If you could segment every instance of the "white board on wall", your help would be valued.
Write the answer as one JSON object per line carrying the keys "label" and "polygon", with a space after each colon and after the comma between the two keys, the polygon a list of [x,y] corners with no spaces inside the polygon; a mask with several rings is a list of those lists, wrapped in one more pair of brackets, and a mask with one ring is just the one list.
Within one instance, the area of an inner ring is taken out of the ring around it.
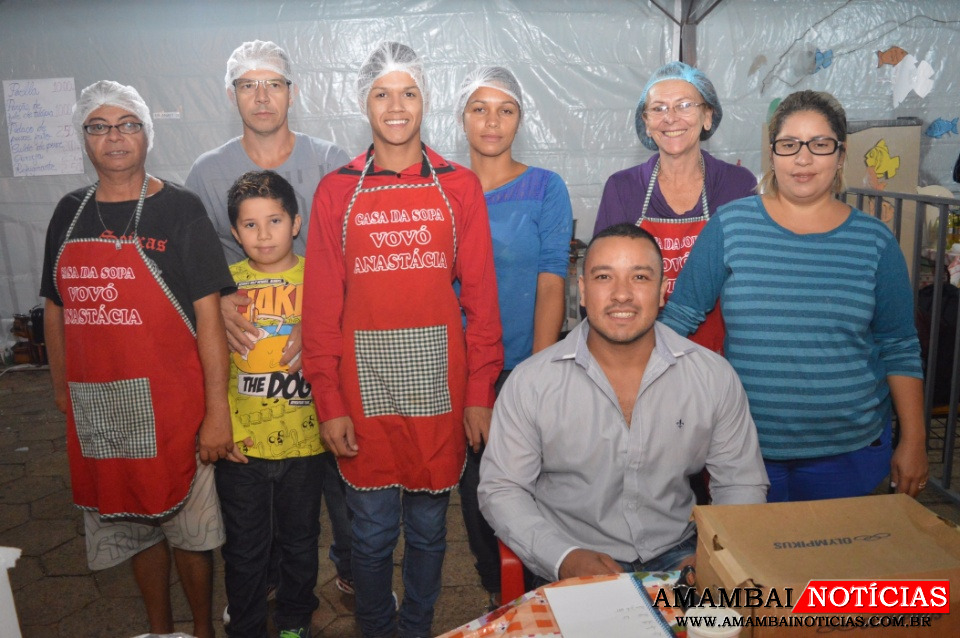
{"label": "white board on wall", "polygon": [[4,101],[13,172],[14,177],[30,177],[50,175],[83,174],[83,163],[81,149],[72,125],[72,108],[76,100],[74,78],[43,78],[45,79],[3,80]]}

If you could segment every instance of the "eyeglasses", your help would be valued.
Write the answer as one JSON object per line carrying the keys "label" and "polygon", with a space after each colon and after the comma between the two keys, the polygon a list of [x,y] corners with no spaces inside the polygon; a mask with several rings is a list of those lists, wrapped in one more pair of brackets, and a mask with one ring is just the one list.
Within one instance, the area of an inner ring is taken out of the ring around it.
{"label": "eyeglasses", "polygon": [[838,140],[833,138],[823,137],[818,137],[806,141],[790,138],[784,138],[775,140],[772,145],[773,153],[779,156],[792,156],[798,154],[803,146],[807,146],[811,154],[820,156],[831,155],[837,152],[844,145]]}
{"label": "eyeglasses", "polygon": [[292,84],[291,81],[283,79],[274,79],[258,80],[241,78],[234,81],[233,85],[237,93],[247,95],[253,94],[257,91],[258,87],[262,85],[269,94],[279,94]]}
{"label": "eyeglasses", "polygon": [[649,118],[661,119],[667,116],[668,112],[673,111],[678,117],[690,117],[696,112],[693,110],[707,103],[699,103],[688,101],[683,101],[671,106],[663,104],[658,105],[645,110],[644,114]]}
{"label": "eyeglasses", "polygon": [[99,123],[87,124],[82,126],[83,130],[89,135],[96,136],[103,136],[108,134],[112,128],[116,128],[121,134],[130,135],[138,133],[143,129],[144,125],[142,122],[126,121],[115,125],[110,125],[103,123]]}

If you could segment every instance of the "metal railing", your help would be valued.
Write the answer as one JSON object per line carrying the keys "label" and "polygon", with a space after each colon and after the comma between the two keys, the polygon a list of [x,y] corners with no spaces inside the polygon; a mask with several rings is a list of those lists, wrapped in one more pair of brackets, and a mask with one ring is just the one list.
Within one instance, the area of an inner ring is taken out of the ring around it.
{"label": "metal railing", "polygon": [[[953,487],[958,409],[960,394],[960,320],[956,324],[952,357],[949,406],[936,406],[934,399],[938,357],[948,355],[939,350],[941,319],[944,308],[944,286],[952,285],[946,280],[948,251],[947,241],[950,213],[960,211],[960,200],[956,199],[864,189],[848,189],[840,198],[889,224],[908,260],[913,292],[914,310],[918,308],[920,289],[925,282],[922,273],[926,270],[931,272],[933,290],[931,307],[929,340],[925,347],[927,354],[924,393],[924,421],[926,426],[928,455],[932,464],[929,483],[955,502],[960,504],[960,493]],[[929,233],[929,220],[937,220],[935,238],[933,247],[925,246]],[[913,237],[905,242],[903,231],[912,227]],[[904,227],[904,218],[908,217],[908,227]],[[932,455],[940,451],[940,459]]]}

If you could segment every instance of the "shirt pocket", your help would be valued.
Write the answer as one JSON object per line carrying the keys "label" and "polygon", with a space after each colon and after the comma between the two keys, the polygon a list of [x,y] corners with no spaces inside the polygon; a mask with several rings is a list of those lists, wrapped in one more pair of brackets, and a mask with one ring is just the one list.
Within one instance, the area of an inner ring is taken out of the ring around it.
{"label": "shirt pocket", "polygon": [[83,457],[98,459],[125,458],[134,459],[155,457],[157,453],[155,422],[149,378],[136,378],[102,383],[69,382],[69,389],[76,428]]}
{"label": "shirt pocket", "polygon": [[359,330],[355,332],[355,351],[361,397],[365,418],[384,415],[419,416],[433,416],[448,413],[452,410],[448,377],[448,349],[447,326],[442,325],[419,328],[388,330]]}

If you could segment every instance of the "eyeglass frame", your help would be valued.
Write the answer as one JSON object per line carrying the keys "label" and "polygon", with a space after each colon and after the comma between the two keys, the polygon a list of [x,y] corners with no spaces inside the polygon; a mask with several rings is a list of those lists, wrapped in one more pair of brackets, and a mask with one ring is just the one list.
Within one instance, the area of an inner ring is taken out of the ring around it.
{"label": "eyeglass frame", "polygon": [[[676,117],[685,118],[688,113],[693,114],[694,112],[692,109],[696,107],[709,106],[708,102],[702,102],[698,103],[686,100],[684,100],[673,105],[662,104],[657,106],[646,109],[642,112],[644,116],[648,118],[655,117],[662,120],[671,110]],[[681,105],[686,105],[683,110],[677,110]],[[663,111],[658,111],[662,107]]]}
{"label": "eyeglass frame", "polygon": [[[87,135],[95,136],[104,136],[109,135],[111,129],[116,128],[122,135],[133,135],[141,132],[144,129],[145,123],[136,121],[125,121],[118,124],[111,125],[99,122],[88,124],[83,124],[81,127]],[[96,132],[89,130],[93,127],[104,127],[103,132]],[[130,126],[138,127],[131,131],[124,131],[122,127],[127,127]]]}
{"label": "eyeglass frame", "polygon": [[[815,137],[805,141],[794,138],[779,138],[774,140],[771,144],[771,152],[775,155],[782,157],[791,157],[799,154],[803,147],[806,146],[809,152],[814,156],[823,157],[833,155],[844,149],[844,142],[832,137],[821,136]],[[810,144],[819,141],[832,141],[835,145],[834,149],[828,153],[819,153],[814,151]],[[776,151],[777,143],[783,141],[787,141],[797,143],[798,147],[796,151],[792,153],[782,153]]]}
{"label": "eyeglass frame", "polygon": [[[234,90],[237,94],[248,95],[254,95],[261,85],[268,94],[276,94],[280,92],[280,87],[273,91],[268,84],[276,82],[284,85],[289,89],[293,82],[285,78],[252,79],[242,78],[236,78],[232,83]],[[240,82],[253,84],[255,86],[250,90],[242,90],[238,85]]]}

